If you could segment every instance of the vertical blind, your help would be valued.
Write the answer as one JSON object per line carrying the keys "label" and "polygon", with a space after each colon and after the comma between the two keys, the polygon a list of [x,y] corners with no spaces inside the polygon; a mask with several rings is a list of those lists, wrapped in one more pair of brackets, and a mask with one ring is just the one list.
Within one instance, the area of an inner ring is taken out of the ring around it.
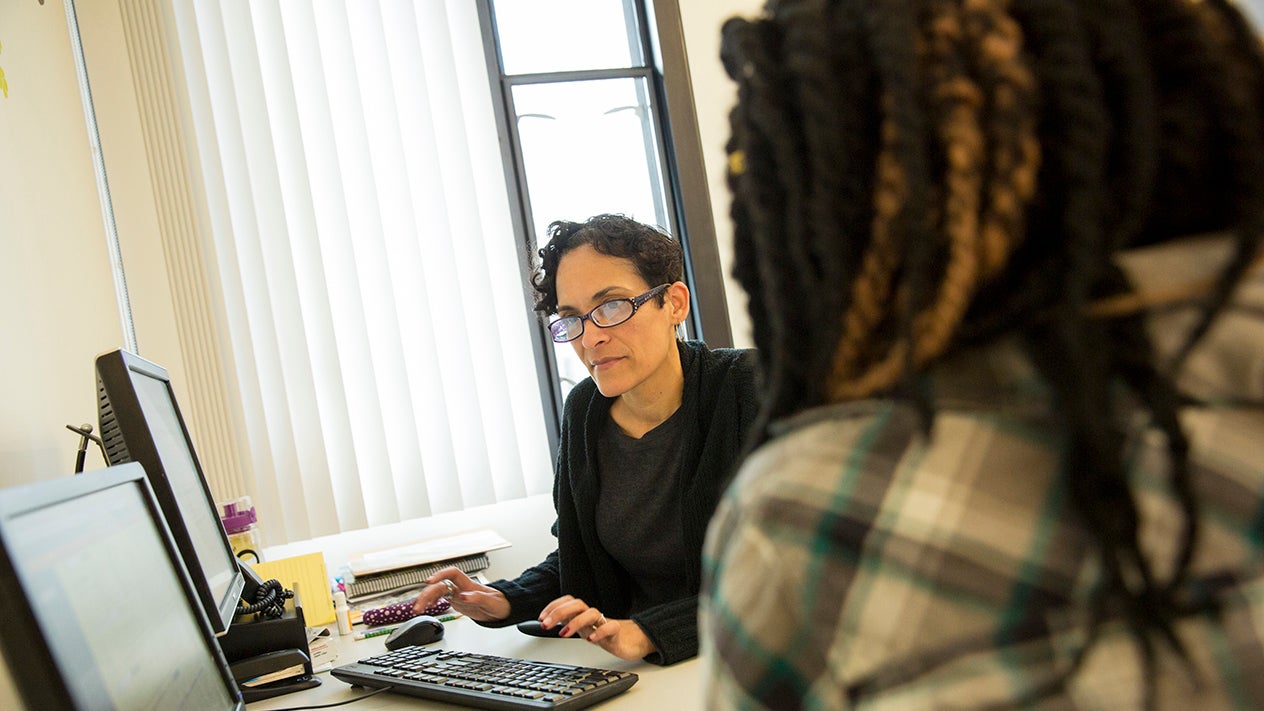
{"label": "vertical blind", "polygon": [[173,0],[173,11],[210,227],[210,254],[247,445],[250,482],[268,542],[292,541],[549,491],[551,467],[525,296],[525,266],[514,238],[476,5],[468,0]]}

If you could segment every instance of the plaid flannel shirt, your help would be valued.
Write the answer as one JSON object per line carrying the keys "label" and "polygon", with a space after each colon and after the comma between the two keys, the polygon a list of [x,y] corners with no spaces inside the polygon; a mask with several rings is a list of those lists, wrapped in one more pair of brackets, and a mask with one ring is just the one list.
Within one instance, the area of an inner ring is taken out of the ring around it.
{"label": "plaid flannel shirt", "polygon": [[[1084,646],[1086,601],[1097,578],[1087,534],[1076,522],[1058,475],[1061,438],[1052,422],[1041,382],[1012,343],[959,357],[933,374],[938,405],[930,441],[925,438],[913,409],[890,401],[869,401],[820,408],[784,422],[780,433],[748,458],[716,513],[704,551],[705,591],[699,607],[708,705],[713,709],[1140,708],[1145,687],[1139,652],[1119,622],[1108,622],[1077,673],[1067,678],[1073,659]],[[1264,708],[1264,577],[1260,569],[1264,524],[1264,410],[1226,407],[1185,411],[1202,530],[1191,571],[1190,590],[1212,592],[1221,604],[1219,620],[1206,613],[1182,619],[1177,630],[1190,653],[1191,668],[1161,648],[1155,690],[1159,708]],[[1173,501],[1165,482],[1164,438],[1138,427],[1130,473],[1141,491],[1142,545],[1163,577],[1175,526]]]}

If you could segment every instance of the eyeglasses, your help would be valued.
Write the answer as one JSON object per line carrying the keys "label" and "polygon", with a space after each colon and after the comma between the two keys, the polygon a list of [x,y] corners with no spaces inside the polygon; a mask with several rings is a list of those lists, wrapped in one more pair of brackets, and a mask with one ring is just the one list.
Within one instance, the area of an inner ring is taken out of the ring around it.
{"label": "eyeglasses", "polygon": [[565,316],[552,321],[548,326],[553,341],[557,343],[566,343],[579,338],[584,332],[584,321],[589,319],[596,327],[609,328],[626,322],[633,316],[642,304],[666,290],[671,284],[662,284],[636,297],[610,300],[600,304],[583,316]]}

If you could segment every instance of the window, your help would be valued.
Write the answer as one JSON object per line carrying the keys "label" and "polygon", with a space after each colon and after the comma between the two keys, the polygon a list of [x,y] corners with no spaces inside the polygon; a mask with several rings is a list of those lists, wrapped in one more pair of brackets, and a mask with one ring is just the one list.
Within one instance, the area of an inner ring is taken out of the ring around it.
{"label": "window", "polygon": [[[598,213],[621,213],[645,223],[661,226],[682,241],[686,251],[686,276],[695,300],[686,334],[718,346],[731,344],[705,182],[699,178],[685,187],[680,166],[689,162],[701,176],[701,161],[683,52],[679,51],[679,12],[675,3],[632,0],[484,0],[482,19],[491,62],[499,76],[496,97],[499,102],[502,136],[510,150],[507,162],[510,190],[517,196],[517,227],[527,255],[533,257],[550,223],[559,219],[579,221]],[[553,401],[552,432],[558,429],[561,405],[572,386],[589,375],[567,344],[553,344],[541,329],[535,341],[545,399]],[[654,43],[665,33],[674,41]]]}

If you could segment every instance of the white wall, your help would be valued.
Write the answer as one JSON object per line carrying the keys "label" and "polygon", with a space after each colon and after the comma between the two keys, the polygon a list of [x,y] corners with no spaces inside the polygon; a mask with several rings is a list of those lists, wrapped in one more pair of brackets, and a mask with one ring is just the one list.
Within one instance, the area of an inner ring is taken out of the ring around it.
{"label": "white wall", "polygon": [[[88,138],[62,0],[4,0],[0,2],[0,64],[9,92],[0,94],[0,325],[3,335],[0,352],[0,487],[70,475],[78,439],[65,425],[97,422],[93,358],[124,343]],[[102,150],[110,169],[110,184],[129,278],[141,352],[156,361],[178,365],[169,288],[156,230],[147,170],[139,144],[140,130],[116,1],[80,0],[79,17],[102,138]],[[20,708],[4,666],[0,664],[0,708]],[[90,470],[105,465],[94,448],[86,464]]]}
{"label": "white wall", "polygon": [[0,376],[3,380],[3,408],[0,412],[0,485],[62,475],[71,472],[76,436],[64,429],[64,424],[95,421],[91,360],[92,352],[122,342],[84,122],[64,15],[60,2],[41,6],[36,0],[0,2],[0,64],[8,85],[8,96],[0,95],[0,240],[4,244],[0,261],[0,319],[5,337],[0,352]]}
{"label": "white wall", "polygon": [[[0,3],[0,61],[9,89],[7,98],[0,92],[0,297],[0,319],[5,337],[0,352],[3,404],[0,410],[0,487],[66,475],[72,471],[77,436],[65,429],[66,424],[96,423],[93,357],[124,345],[104,227],[63,3],[58,0],[5,0]],[[135,317],[140,353],[170,368],[177,383],[180,362],[165,267],[157,232],[136,106],[116,1],[80,1],[78,13],[114,205]],[[104,466],[95,448],[88,460],[89,469]]]}

